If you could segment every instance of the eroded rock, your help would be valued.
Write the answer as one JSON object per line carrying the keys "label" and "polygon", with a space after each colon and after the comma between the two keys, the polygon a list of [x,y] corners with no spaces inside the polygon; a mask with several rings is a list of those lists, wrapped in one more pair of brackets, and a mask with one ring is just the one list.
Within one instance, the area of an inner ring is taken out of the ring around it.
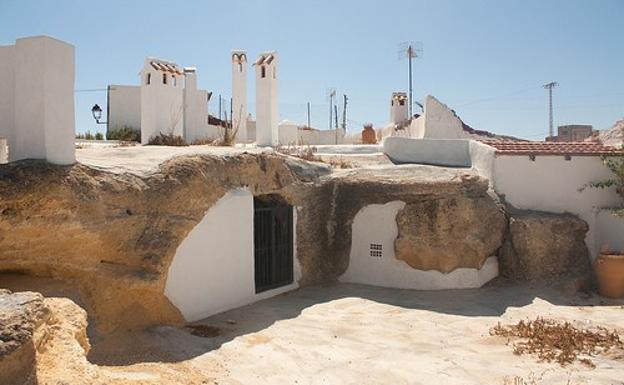
{"label": "eroded rock", "polygon": [[484,192],[476,195],[456,195],[434,200],[419,201],[407,204],[397,215],[397,222],[399,234],[395,242],[395,254],[397,258],[404,261],[412,267],[421,270],[437,270],[444,273],[450,272],[457,268],[481,268],[486,259],[494,255],[503,242],[506,223],[505,215],[492,197]]}
{"label": "eroded rock", "polygon": [[0,385],[20,384],[25,382],[34,370],[36,349],[38,341],[35,337],[36,330],[49,319],[50,313],[40,293],[26,292],[12,293],[7,290],[0,290]]}
{"label": "eroded rock", "polygon": [[584,239],[589,227],[586,222],[571,214],[561,214],[531,211],[520,211],[509,209],[509,231],[504,245],[501,249],[499,257],[501,274],[509,278],[521,280],[533,281],[537,280],[550,281],[567,276],[584,276],[589,274],[591,270],[588,252]]}

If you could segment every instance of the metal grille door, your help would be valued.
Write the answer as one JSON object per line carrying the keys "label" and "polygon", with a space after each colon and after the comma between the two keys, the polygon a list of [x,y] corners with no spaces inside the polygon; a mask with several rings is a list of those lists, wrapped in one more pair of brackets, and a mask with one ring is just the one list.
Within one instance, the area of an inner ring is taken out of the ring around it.
{"label": "metal grille door", "polygon": [[255,202],[254,217],[254,236],[255,282],[256,293],[287,285],[293,282],[293,220],[292,206],[284,204]]}

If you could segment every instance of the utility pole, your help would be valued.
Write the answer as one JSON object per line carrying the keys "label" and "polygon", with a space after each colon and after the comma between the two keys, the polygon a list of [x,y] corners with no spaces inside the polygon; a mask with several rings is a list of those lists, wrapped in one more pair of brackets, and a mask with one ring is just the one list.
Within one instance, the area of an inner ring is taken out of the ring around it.
{"label": "utility pole", "polygon": [[553,96],[553,88],[559,85],[557,82],[550,82],[550,83],[543,85],[543,88],[547,89],[549,94],[549,137],[553,137],[554,135],[553,118],[553,104],[552,100]]}
{"label": "utility pole", "polygon": [[307,105],[307,127],[310,128],[311,126],[310,108],[310,102],[308,102]]}
{"label": "utility pole", "polygon": [[221,121],[222,117],[222,99],[220,93],[219,96],[219,115],[218,117]]}
{"label": "utility pole", "polygon": [[333,113],[333,101],[336,94],[336,90],[333,88],[329,88],[327,91],[329,98],[329,122],[328,129],[332,129],[333,119],[332,115]]}
{"label": "utility pole", "polygon": [[337,104],[335,104],[334,106],[334,110],[335,128],[335,144],[338,144],[338,115]]}
{"label": "utility pole", "polygon": [[348,99],[346,94],[343,94],[343,101],[342,120],[342,134],[345,135],[346,135],[346,119],[347,101]]}
{"label": "utility pole", "polygon": [[404,42],[399,45],[399,57],[401,58],[408,57],[408,70],[409,106],[408,110],[410,119],[412,119],[413,115],[413,92],[412,69],[412,58],[421,58],[423,54],[422,43],[420,42],[413,42]]}

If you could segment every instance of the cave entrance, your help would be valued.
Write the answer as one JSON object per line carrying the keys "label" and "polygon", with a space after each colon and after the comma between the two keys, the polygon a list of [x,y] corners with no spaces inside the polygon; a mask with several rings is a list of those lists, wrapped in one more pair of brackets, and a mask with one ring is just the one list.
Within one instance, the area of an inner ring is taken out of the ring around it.
{"label": "cave entrance", "polygon": [[255,278],[255,289],[258,293],[293,283],[293,207],[276,195],[254,197],[254,256]]}

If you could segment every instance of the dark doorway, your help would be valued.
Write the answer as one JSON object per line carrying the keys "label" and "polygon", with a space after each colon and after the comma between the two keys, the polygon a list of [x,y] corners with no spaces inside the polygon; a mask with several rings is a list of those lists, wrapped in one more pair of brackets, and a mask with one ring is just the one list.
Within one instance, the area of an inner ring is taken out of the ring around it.
{"label": "dark doorway", "polygon": [[254,197],[254,247],[255,269],[255,289],[257,293],[293,283],[293,208],[285,202],[278,196],[272,195]]}

